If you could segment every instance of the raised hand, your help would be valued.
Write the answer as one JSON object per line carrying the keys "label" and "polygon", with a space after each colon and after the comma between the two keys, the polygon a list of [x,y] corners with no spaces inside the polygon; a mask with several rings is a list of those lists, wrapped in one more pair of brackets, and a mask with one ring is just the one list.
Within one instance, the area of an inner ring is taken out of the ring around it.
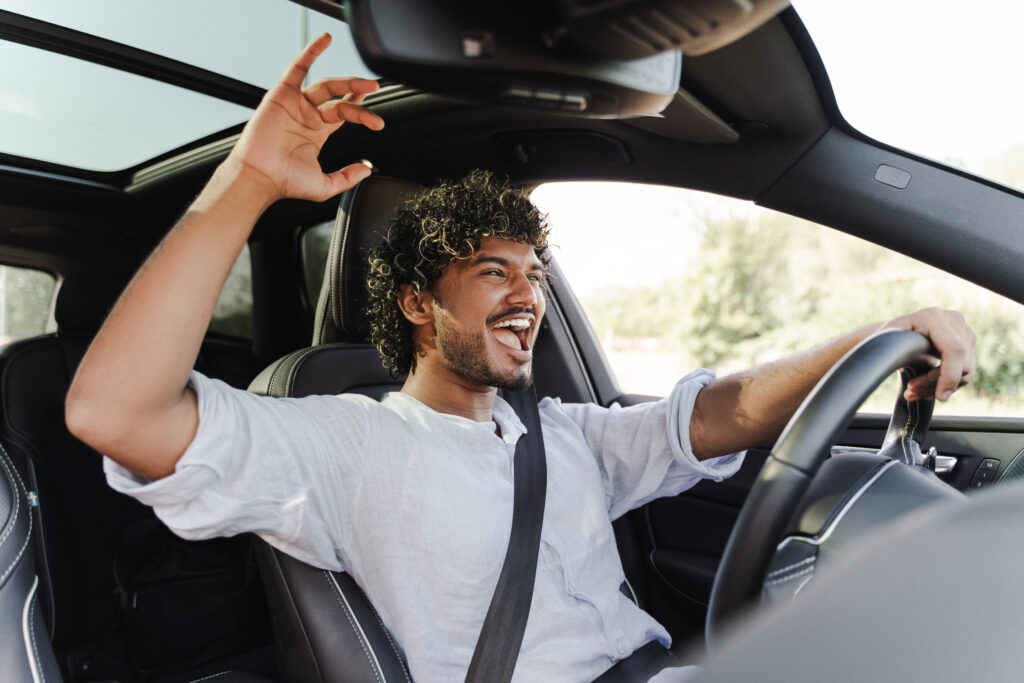
{"label": "raised hand", "polygon": [[323,34],[308,45],[289,66],[278,83],[266,93],[226,162],[239,174],[248,174],[265,187],[270,202],[283,198],[296,198],[323,201],[353,186],[371,173],[365,164],[356,163],[329,174],[323,172],[318,161],[320,151],[327,138],[346,122],[357,123],[377,132],[384,127],[383,119],[360,105],[366,95],[379,88],[377,81],[359,78],[331,78],[322,80],[303,89],[302,84],[311,66],[332,41],[330,35]]}

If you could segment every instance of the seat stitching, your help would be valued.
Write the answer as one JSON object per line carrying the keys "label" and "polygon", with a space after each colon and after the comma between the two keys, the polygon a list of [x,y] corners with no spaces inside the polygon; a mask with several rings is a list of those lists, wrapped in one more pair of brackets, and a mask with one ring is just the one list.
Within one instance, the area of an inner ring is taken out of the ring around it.
{"label": "seat stitching", "polygon": [[293,355],[298,354],[297,360],[290,366],[289,375],[286,381],[286,388],[287,394],[289,397],[294,389],[295,376],[301,371],[301,365],[310,357],[319,353],[341,348],[355,348],[355,345],[347,342],[333,342],[331,343],[318,345],[294,352]]}
{"label": "seat stitching", "polygon": [[[301,355],[301,352],[294,352],[287,356],[284,360],[276,366],[273,373],[272,373],[268,389],[273,395],[275,383],[282,369],[286,367],[289,361],[296,355]],[[291,368],[289,368],[289,377],[291,372]],[[289,387],[285,386],[285,390],[287,391]],[[286,385],[287,385],[288,381],[286,378]]]}
{"label": "seat stitching", "polygon": [[38,592],[34,592],[29,607],[29,613],[30,635],[33,650],[33,654],[39,667],[39,672],[42,683],[45,683],[45,673],[38,650],[34,628],[35,621],[32,617],[32,603],[35,603],[38,596]]}
{"label": "seat stitching", "polygon": [[[907,447],[907,438],[908,429],[911,439],[917,425],[916,417],[917,409],[917,401],[909,403],[907,421],[904,427],[904,436],[901,440],[901,446],[904,456],[905,463],[909,465],[913,463]],[[917,374],[913,368],[908,367],[904,369],[910,376],[908,380],[915,378]],[[911,427],[912,421],[914,425],[912,430]]]}
{"label": "seat stitching", "polygon": [[230,671],[224,671],[209,675],[199,679],[194,679],[188,683],[198,683],[208,680],[231,673]]}
{"label": "seat stitching", "polygon": [[322,570],[322,574],[335,593],[336,598],[357,637],[376,679],[378,683],[382,683],[382,679],[379,673],[364,637],[361,631],[357,626],[355,620],[343,598],[340,589],[332,579],[330,575],[326,570]]}
{"label": "seat stitching", "polygon": [[771,578],[787,572],[791,570],[809,563],[812,563],[816,561],[816,556],[812,556],[800,561],[769,573],[765,578]]}
{"label": "seat stitching", "polygon": [[[2,463],[11,485],[14,502],[14,510],[9,522],[8,527],[0,537],[0,550],[16,526],[18,516],[20,513],[20,496],[16,486],[8,468],[7,463],[6,452],[4,451],[4,457],[0,459],[0,463]],[[3,450],[1,445],[0,450]]]}
{"label": "seat stitching", "polygon": [[814,572],[816,567],[812,565],[800,571],[785,577],[765,582],[765,586],[777,585],[794,579]]}
{"label": "seat stitching", "polygon": [[[342,266],[345,261],[349,235],[355,207],[357,206],[357,198],[361,191],[360,186],[356,185],[349,208],[346,212],[344,228],[341,233],[339,261],[336,269],[332,260],[331,284],[337,283],[340,288],[344,289],[344,282],[342,277],[336,277],[342,273]],[[334,321],[338,328],[347,333],[348,331],[344,329],[344,291],[341,296],[336,295],[330,303],[336,306],[338,315]]]}
{"label": "seat stitching", "polygon": [[[367,602],[370,606],[372,613],[376,619],[396,656],[404,674],[407,682],[412,683],[410,675],[404,661],[395,644],[388,629],[384,624],[379,614],[367,597]],[[360,591],[366,599],[365,591],[360,588]]]}
{"label": "seat stitching", "polygon": [[[32,528],[33,520],[32,515],[27,515],[28,523],[28,530],[25,537],[25,541],[15,557],[7,568],[0,576],[0,584],[1,586],[7,577],[20,560],[32,537]],[[13,465],[9,466],[6,452],[0,444],[0,464],[2,464],[7,474],[8,479],[11,480],[11,473]],[[13,469],[15,477],[17,478],[21,493],[25,494],[25,488],[16,469]],[[19,492],[18,487],[12,487],[17,505],[16,509],[20,509]],[[11,525],[7,533],[9,535],[10,529],[14,529],[13,518]]]}
{"label": "seat stitching", "polygon": [[301,365],[311,354],[315,347],[311,347],[297,353],[293,362],[290,367],[285,382],[284,392],[289,396],[292,392],[295,377]]}

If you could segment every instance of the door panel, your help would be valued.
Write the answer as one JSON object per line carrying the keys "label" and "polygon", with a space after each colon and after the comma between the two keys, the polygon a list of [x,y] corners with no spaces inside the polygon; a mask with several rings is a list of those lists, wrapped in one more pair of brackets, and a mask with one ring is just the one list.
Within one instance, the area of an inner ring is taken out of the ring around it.
{"label": "door panel", "polygon": [[[745,498],[770,452],[770,445],[749,451],[742,467],[736,475],[720,483],[704,481],[679,496],[655,501],[633,513],[645,554],[647,609],[670,630],[677,645],[702,636],[707,603],[719,560]],[[953,470],[942,477],[953,486],[975,495],[984,495],[984,491],[970,491],[968,487],[983,459],[996,459],[1000,462],[992,485],[1020,477],[1017,470],[1024,470],[1024,419],[967,418],[939,416],[934,418],[924,447],[935,447],[938,454],[957,457]],[[837,445],[878,449],[888,428],[888,416],[863,415],[856,417],[839,439]],[[626,397],[619,398],[620,403],[637,403],[645,397]]]}

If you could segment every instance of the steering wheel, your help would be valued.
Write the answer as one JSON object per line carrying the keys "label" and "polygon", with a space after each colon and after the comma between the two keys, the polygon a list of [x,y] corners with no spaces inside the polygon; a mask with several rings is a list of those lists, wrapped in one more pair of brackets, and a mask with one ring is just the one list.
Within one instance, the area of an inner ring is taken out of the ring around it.
{"label": "steering wheel", "polygon": [[[908,369],[903,380],[929,370],[937,363],[931,343],[920,334],[906,330],[889,330],[868,338],[846,354],[819,382],[802,403],[782,433],[749,493],[731,533],[718,569],[709,602],[706,629],[707,648],[711,653],[726,617],[753,601],[761,591],[767,569],[780,539],[809,484],[830,452],[830,448],[862,403],[883,380],[900,368]],[[882,452],[913,465],[907,440],[923,441],[931,415],[932,402],[907,404],[901,390]]]}

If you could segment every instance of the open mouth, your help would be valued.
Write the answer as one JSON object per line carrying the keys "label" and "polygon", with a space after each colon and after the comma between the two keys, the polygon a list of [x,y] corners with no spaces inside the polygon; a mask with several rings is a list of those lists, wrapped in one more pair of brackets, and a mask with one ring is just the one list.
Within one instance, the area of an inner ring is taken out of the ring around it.
{"label": "open mouth", "polygon": [[491,328],[492,333],[498,342],[514,350],[525,351],[530,351],[529,334],[534,322],[532,318],[524,317],[515,317],[501,321]]}

